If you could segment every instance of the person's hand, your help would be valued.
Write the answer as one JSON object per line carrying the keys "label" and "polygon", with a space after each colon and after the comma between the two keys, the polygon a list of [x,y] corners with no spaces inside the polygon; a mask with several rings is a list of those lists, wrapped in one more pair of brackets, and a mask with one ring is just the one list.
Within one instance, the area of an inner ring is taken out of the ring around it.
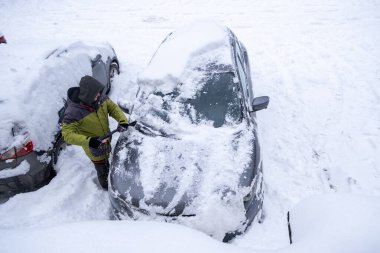
{"label": "person's hand", "polygon": [[121,124],[119,125],[118,130],[121,132],[123,132],[127,130],[129,126],[135,126],[137,122],[136,121],[132,121],[134,122],[130,122],[128,125],[127,123]]}
{"label": "person's hand", "polygon": [[124,123],[126,124],[121,124],[118,126],[118,130],[119,132],[123,132],[127,130],[129,126],[129,124],[128,124]]}
{"label": "person's hand", "polygon": [[102,143],[103,142],[98,139],[100,137],[91,137],[89,142],[89,146],[92,148],[98,149],[99,147]]}
{"label": "person's hand", "polygon": [[129,125],[130,126],[134,127],[136,125],[137,121],[132,121],[134,122],[130,122]]}

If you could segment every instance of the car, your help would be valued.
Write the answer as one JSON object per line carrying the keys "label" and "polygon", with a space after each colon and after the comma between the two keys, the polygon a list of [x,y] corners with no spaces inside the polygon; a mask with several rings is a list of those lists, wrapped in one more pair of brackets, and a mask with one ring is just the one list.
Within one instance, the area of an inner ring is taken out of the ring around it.
{"label": "car", "polygon": [[219,240],[226,242],[245,231],[252,222],[260,219],[263,200],[263,165],[260,154],[260,147],[257,133],[256,112],[267,107],[269,102],[269,97],[265,96],[254,98],[253,93],[250,66],[246,49],[229,28],[210,22],[199,22],[170,33],[160,45],[147,67],[138,79],[139,88],[133,105],[128,108],[130,121],[136,120],[137,124],[121,134],[114,149],[109,178],[109,192],[113,219],[151,220],[177,223],[200,230]]}
{"label": "car", "polygon": [[8,90],[0,95],[0,106],[2,113],[0,120],[0,197],[7,198],[17,193],[35,190],[48,183],[56,174],[55,169],[60,152],[66,145],[62,137],[60,126],[64,114],[67,89],[73,86],[78,86],[80,78],[85,75],[91,75],[105,85],[104,93],[109,93],[114,75],[119,73],[119,62],[112,46],[107,43],[86,43],[78,41],[65,46],[59,47],[47,53],[34,69],[30,68],[29,75],[25,74],[27,80],[10,84],[2,83],[2,90]]}
{"label": "car", "polygon": [[0,32],[0,44],[3,43],[5,43],[6,45],[7,42],[4,35],[3,35],[1,31]]}

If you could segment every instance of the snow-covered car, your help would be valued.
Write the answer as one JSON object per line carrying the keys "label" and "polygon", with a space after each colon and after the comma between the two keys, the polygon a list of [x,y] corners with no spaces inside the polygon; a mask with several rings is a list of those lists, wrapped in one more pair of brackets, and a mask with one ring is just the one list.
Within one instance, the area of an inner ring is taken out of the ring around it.
{"label": "snow-covered car", "polygon": [[0,120],[0,196],[8,196],[16,193],[34,190],[48,183],[55,174],[55,166],[60,152],[65,146],[60,130],[60,124],[62,120],[64,109],[64,102],[68,88],[78,85],[81,77],[85,75],[92,75],[105,85],[104,93],[109,93],[111,86],[111,80],[114,75],[119,73],[119,64],[114,49],[108,44],[86,44],[82,42],[76,42],[66,46],[57,48],[50,52],[33,67],[30,67],[28,73],[22,77],[14,78],[20,82],[8,83],[0,83],[2,91],[0,97],[0,107],[1,111]]}
{"label": "snow-covered car", "polygon": [[5,37],[0,30],[0,44],[3,43],[7,43]]}
{"label": "snow-covered car", "polygon": [[229,241],[237,234],[243,233],[255,218],[260,219],[263,200],[263,177],[259,143],[256,128],[256,111],[266,108],[269,102],[269,97],[258,97],[254,98],[247,51],[230,29],[213,23],[199,22],[169,34],[159,47],[145,70],[138,79],[139,89],[133,108],[129,108],[131,114],[129,119],[138,121],[135,127],[121,134],[115,147],[109,178],[109,191],[114,218],[120,219],[158,220],[182,224],[198,229],[220,240]]}

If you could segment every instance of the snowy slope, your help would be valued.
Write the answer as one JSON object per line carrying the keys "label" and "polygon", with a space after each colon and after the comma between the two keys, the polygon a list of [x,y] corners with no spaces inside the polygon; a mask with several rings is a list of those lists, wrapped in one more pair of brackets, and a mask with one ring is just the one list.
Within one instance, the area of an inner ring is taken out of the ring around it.
{"label": "snowy slope", "polygon": [[[258,119],[266,186],[264,209],[266,217],[262,224],[254,224],[246,234],[231,243],[248,249],[277,249],[288,245],[286,213],[302,200],[314,195],[326,193],[341,193],[380,196],[380,47],[380,1],[376,0],[264,1],[199,1],[153,1],[82,1],[66,0],[53,2],[45,0],[15,1],[0,1],[0,29],[7,38],[8,44],[0,44],[0,82],[7,82],[11,87],[23,79],[35,62],[47,52],[69,40],[106,41],[113,45],[122,65],[121,75],[116,78],[111,96],[115,100],[132,100],[137,76],[147,64],[159,44],[169,32],[198,19],[210,19],[215,20],[231,28],[246,47],[250,58],[255,95],[270,95],[271,101],[269,109],[258,114]],[[91,164],[78,147],[70,147],[59,162],[59,174],[50,184],[37,192],[18,195],[0,206],[0,228],[5,230],[62,225],[71,222],[108,219],[108,195],[95,187],[95,173]]]}

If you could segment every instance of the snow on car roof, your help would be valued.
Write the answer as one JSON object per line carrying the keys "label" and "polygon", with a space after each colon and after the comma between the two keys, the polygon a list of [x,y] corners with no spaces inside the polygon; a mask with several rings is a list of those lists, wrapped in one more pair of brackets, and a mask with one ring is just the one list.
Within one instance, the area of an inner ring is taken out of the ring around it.
{"label": "snow on car roof", "polygon": [[[159,47],[148,66],[142,74],[139,79],[141,83],[153,85],[172,85],[181,81],[182,76],[187,72],[185,71],[193,68],[191,67],[200,67],[205,64],[214,63],[226,65],[232,65],[232,60],[229,42],[229,33],[227,28],[213,22],[200,21],[184,27],[170,34]],[[171,87],[166,87],[170,89]]]}

